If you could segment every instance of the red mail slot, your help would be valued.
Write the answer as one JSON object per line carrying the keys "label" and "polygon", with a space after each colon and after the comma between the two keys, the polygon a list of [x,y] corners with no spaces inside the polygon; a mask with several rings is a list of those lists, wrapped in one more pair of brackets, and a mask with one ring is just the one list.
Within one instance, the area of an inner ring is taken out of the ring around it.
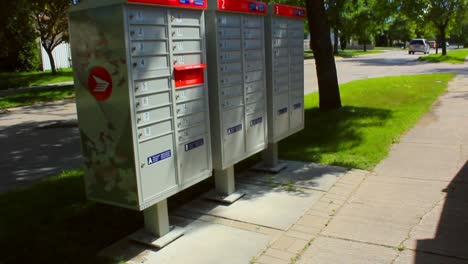
{"label": "red mail slot", "polygon": [[174,69],[174,74],[175,84],[176,88],[180,88],[193,85],[202,84],[204,83],[204,70],[207,66],[204,64],[193,64],[189,65],[183,65],[175,66]]}

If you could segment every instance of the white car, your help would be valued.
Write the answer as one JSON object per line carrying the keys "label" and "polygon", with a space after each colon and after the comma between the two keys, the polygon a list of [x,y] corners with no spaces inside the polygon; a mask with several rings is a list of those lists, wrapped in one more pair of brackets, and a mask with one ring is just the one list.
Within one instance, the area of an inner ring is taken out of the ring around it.
{"label": "white car", "polygon": [[415,54],[415,52],[421,52],[425,54],[429,54],[430,50],[430,45],[429,45],[427,40],[425,39],[415,39],[411,40],[409,45],[409,49],[408,53],[411,54]]}

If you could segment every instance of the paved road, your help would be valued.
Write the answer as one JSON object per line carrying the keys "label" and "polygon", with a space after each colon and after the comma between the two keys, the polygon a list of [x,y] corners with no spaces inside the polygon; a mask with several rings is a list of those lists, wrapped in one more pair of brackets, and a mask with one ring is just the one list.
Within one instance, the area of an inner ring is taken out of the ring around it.
{"label": "paved road", "polygon": [[[76,127],[76,115],[74,101],[64,101],[12,109],[8,113],[0,114],[0,145],[2,150],[0,154],[0,193],[8,190],[16,186],[29,184],[42,177],[72,168],[78,168],[81,164],[78,129]],[[417,61],[418,55],[409,55],[403,51],[391,51],[381,54],[375,54],[347,59],[340,59],[336,60],[340,84],[353,80],[381,76],[428,73],[451,72],[468,74],[468,67],[464,65],[456,65],[441,63],[422,63]],[[314,60],[307,60],[305,64],[305,93],[317,91],[317,84]]]}
{"label": "paved road", "polygon": [[[344,83],[355,80],[377,77],[403,75],[439,73],[453,72],[460,74],[468,74],[468,67],[465,65],[459,65],[443,63],[429,63],[416,61],[420,55],[410,55],[405,51],[389,51],[384,53],[367,55],[354,58],[344,59],[337,59],[336,61],[339,83]],[[307,60],[305,63],[305,94],[315,92],[318,88],[314,60]]]}

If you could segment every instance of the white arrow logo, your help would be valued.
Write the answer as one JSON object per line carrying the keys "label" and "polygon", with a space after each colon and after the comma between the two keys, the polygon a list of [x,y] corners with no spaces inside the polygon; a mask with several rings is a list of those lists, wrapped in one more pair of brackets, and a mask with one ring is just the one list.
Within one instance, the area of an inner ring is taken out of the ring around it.
{"label": "white arrow logo", "polygon": [[106,92],[110,84],[110,83],[97,77],[93,75],[93,77],[97,84],[94,90],[92,91],[97,92]]}

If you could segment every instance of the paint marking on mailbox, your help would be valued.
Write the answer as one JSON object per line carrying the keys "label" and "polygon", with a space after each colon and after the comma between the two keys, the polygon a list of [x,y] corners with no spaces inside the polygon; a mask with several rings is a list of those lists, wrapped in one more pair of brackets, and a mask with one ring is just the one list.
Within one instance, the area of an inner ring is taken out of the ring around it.
{"label": "paint marking on mailbox", "polygon": [[88,89],[90,93],[94,96],[97,101],[105,101],[111,96],[112,92],[112,79],[110,74],[105,68],[101,67],[96,67],[91,70],[88,79]]}
{"label": "paint marking on mailbox", "polygon": [[148,165],[151,165],[166,159],[170,158],[172,155],[172,154],[171,150],[167,150],[167,151],[157,154],[147,158]]}

